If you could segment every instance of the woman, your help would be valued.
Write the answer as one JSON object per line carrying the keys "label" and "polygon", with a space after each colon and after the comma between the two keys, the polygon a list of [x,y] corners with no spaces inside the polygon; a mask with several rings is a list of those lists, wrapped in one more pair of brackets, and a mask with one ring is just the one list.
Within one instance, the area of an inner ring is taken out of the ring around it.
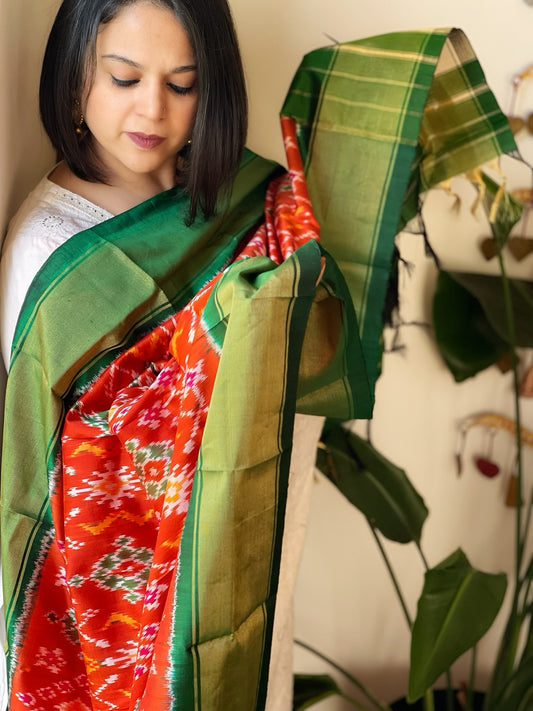
{"label": "woman", "polygon": [[36,273],[51,252],[73,234],[124,211],[164,190],[178,186],[191,200],[187,220],[194,220],[199,208],[205,217],[212,216],[220,189],[229,186],[239,164],[246,134],[247,106],[243,73],[236,37],[227,3],[223,2],[65,2],[61,5],[49,37],[41,75],[40,106],[43,123],[59,159],[58,165],[40,183],[13,220],[4,248],[2,281],[7,285],[2,304],[2,351],[8,367],[13,330],[26,292]]}
{"label": "woman", "polygon": [[[28,197],[11,223],[4,247],[1,268],[4,296],[1,307],[2,352],[8,368],[16,323],[31,283],[50,256],[77,234],[103,223],[117,224],[112,217],[138,219],[132,209],[141,204],[155,222],[169,233],[173,243],[185,242],[184,264],[196,247],[194,224],[202,226],[216,213],[229,214],[227,196],[241,159],[246,131],[247,107],[242,67],[230,12],[225,0],[177,1],[66,0],[61,5],[48,40],[41,77],[40,104],[42,119],[59,161]],[[98,626],[109,630],[90,651],[82,621],[87,614],[87,599],[75,594],[62,612],[77,619],[75,637],[81,636],[83,663],[78,665],[79,638],[70,653],[60,637],[53,643],[18,654],[13,643],[11,665],[14,670],[11,708],[32,706],[29,699],[49,697],[49,703],[93,703],[94,709],[128,693],[135,677],[137,698],[144,696],[137,688],[149,676],[142,652],[132,653],[130,666],[105,653],[99,663],[105,670],[96,683],[90,670],[95,649],[133,641],[116,633],[116,619],[98,620]],[[287,547],[290,558],[280,586],[285,590],[278,608],[268,706],[275,709],[290,708],[292,687],[290,590],[293,586],[307,499],[295,486],[290,528],[300,530]],[[65,557],[55,572],[65,569],[65,586],[76,580],[64,541],[46,542],[43,534],[40,551],[50,559],[54,548]],[[266,181],[276,168],[258,160],[261,174],[252,223],[258,219]],[[298,453],[300,478],[308,482],[315,451],[313,445]],[[248,220],[237,230],[228,250],[210,270],[214,276],[222,267],[250,226]],[[74,684],[62,691],[49,687],[39,673],[46,675],[50,667]],[[57,532],[68,516],[52,485],[52,516]],[[36,622],[39,613],[32,613],[36,632],[26,634],[27,640],[50,636],[50,622]],[[173,217],[161,217],[149,201],[164,193]],[[15,641],[22,628],[34,629],[22,613],[11,637]],[[306,436],[303,428],[301,442],[317,439],[320,420]],[[120,614],[126,619],[133,619],[131,594]],[[140,251],[157,250],[148,231]],[[43,358],[53,357],[44,337],[38,348]],[[119,679],[109,684],[108,666],[127,670],[114,675]],[[20,599],[31,600],[34,587],[29,580]],[[98,488],[94,480],[81,498],[90,499]],[[78,302],[85,298],[82,288],[71,297]],[[111,512],[119,507],[119,493],[111,503]],[[33,660],[24,673],[21,658]],[[98,315],[98,306],[91,306],[89,319]],[[28,482],[24,492],[38,488],[35,483]],[[149,709],[152,691],[143,698]],[[138,648],[151,644],[138,638]],[[85,570],[89,579],[95,562]],[[4,465],[7,476],[15,468]],[[64,446],[68,447],[69,435],[64,434]],[[106,516],[98,508],[94,516]],[[108,480],[104,487],[117,485]],[[118,598],[128,593],[120,589]],[[119,523],[118,532],[127,530]]]}

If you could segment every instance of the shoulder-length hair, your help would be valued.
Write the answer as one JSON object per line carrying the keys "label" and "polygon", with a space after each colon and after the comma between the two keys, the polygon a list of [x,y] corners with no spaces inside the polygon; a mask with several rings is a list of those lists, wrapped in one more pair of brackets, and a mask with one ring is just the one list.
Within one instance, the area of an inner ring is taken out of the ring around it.
{"label": "shoulder-length hair", "polygon": [[[214,214],[218,193],[229,189],[240,162],[247,131],[247,101],[244,74],[236,34],[227,0],[149,0],[153,4],[170,9],[181,23],[190,41],[197,67],[198,106],[190,143],[183,152],[185,156],[180,171],[181,185],[190,198],[189,223],[193,221],[199,208],[206,218]],[[63,0],[48,38],[42,67],[39,96],[41,119],[59,160],[63,160],[78,177],[93,182],[106,182],[105,166],[101,165],[91,144],[91,134],[80,140],[74,125],[74,106],[82,97],[90,84],[96,61],[96,42],[99,26],[110,21],[124,8],[141,0]]]}

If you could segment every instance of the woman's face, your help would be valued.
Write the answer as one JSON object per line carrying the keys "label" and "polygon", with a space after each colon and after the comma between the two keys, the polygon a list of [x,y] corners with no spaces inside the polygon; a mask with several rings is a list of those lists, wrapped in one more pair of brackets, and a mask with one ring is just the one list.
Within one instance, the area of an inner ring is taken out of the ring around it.
{"label": "woman's face", "polygon": [[122,9],[114,19],[100,28],[96,44],[96,64],[92,84],[82,104],[84,117],[91,134],[94,147],[104,167],[111,185],[133,185],[141,178],[147,178],[166,187],[174,184],[176,172],[176,155],[190,137],[197,107],[196,64],[188,38],[181,24],[169,9],[141,0]]}

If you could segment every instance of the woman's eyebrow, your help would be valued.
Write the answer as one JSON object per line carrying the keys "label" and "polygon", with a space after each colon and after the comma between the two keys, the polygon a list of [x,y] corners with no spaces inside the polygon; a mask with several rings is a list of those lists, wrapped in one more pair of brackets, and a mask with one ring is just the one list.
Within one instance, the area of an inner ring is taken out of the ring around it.
{"label": "woman's eyebrow", "polygon": [[[138,69],[143,69],[142,65],[127,57],[112,53],[110,54],[102,55],[102,58],[115,60]],[[176,67],[170,70],[170,73],[182,73],[186,72],[195,71],[197,68],[195,64],[189,65],[184,65]]]}

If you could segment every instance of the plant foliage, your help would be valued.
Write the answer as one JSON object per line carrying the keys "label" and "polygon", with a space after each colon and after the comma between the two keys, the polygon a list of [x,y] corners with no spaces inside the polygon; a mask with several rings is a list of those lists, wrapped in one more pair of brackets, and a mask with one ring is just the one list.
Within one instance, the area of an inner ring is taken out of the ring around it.
{"label": "plant foliage", "polygon": [[318,451],[317,466],[339,489],[349,501],[365,515],[372,526],[379,530],[386,538],[400,543],[419,542],[428,511],[422,498],[411,484],[404,471],[391,462],[380,453],[367,441],[340,425],[324,433],[322,439],[323,448]]}
{"label": "plant foliage", "polygon": [[434,682],[466,651],[475,645],[492,624],[502,604],[507,583],[505,574],[488,574],[473,569],[462,550],[459,549],[440,564],[426,572],[424,588],[418,603],[418,613],[412,629],[411,658],[408,700],[413,701],[421,697]]}
{"label": "plant foliage", "polygon": [[[511,230],[521,215],[522,206],[491,179],[483,176],[482,201],[489,217],[500,268],[500,277],[440,272],[434,303],[434,321],[436,341],[445,362],[458,383],[470,377],[509,354],[513,373],[517,447],[517,503],[515,507],[515,572],[510,591],[511,605],[484,703],[484,711],[531,711],[533,707],[533,557],[525,558],[527,541],[533,516],[533,493],[524,507],[520,430],[519,391],[515,350],[518,346],[533,347],[533,288],[530,283],[508,279],[501,254]],[[507,585],[506,575],[482,572],[472,567],[462,550],[458,549],[437,566],[427,570],[415,621],[411,624],[401,590],[384,548],[379,546],[411,628],[411,655],[408,700],[423,698],[425,711],[433,711],[432,684],[466,651],[473,648],[493,623],[503,601]],[[428,512],[423,500],[410,482],[405,472],[387,459],[368,442],[341,425],[325,428],[317,455],[317,466],[367,519],[380,543],[377,532],[395,542],[415,544],[421,552],[422,531]],[[322,693],[342,693],[333,683],[317,681],[319,687],[316,697],[306,696],[308,706]],[[392,711],[365,689],[365,695],[374,711]],[[469,688],[465,709],[471,711],[475,708],[473,690]],[[361,689],[361,683],[345,671],[346,678]],[[453,706],[453,698],[448,693],[449,709]],[[356,708],[368,708],[355,701]]]}

